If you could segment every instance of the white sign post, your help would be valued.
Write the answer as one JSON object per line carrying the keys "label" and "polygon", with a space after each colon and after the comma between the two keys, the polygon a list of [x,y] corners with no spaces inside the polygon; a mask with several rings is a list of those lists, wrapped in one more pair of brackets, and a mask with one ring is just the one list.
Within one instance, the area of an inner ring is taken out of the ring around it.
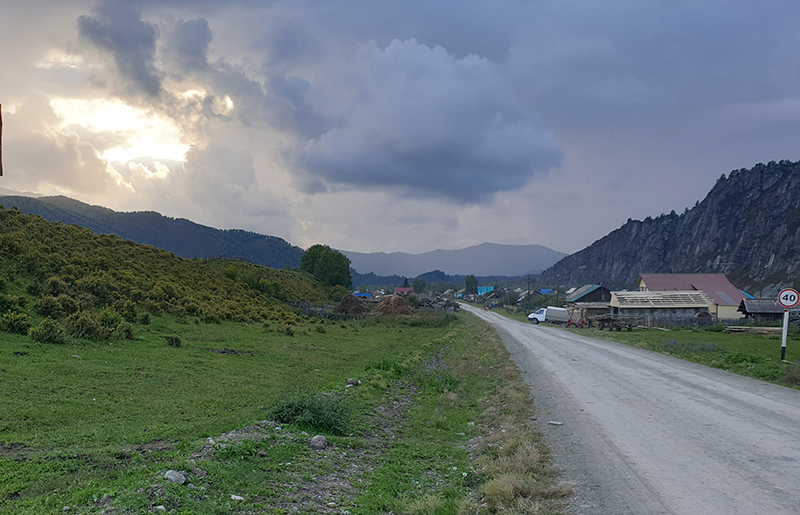
{"label": "white sign post", "polygon": [[784,316],[782,336],[781,361],[785,361],[785,357],[790,310],[800,303],[800,295],[795,289],[784,289],[779,293],[778,300],[779,304],[784,308]]}

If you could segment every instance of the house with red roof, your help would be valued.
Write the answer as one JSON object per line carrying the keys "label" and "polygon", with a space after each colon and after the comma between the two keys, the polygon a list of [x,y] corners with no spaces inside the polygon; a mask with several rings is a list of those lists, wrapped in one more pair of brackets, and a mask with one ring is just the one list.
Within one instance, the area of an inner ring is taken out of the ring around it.
{"label": "house with red roof", "polygon": [[718,319],[742,319],[742,313],[738,311],[741,303],[746,297],[741,291],[732,284],[724,274],[641,274],[637,280],[640,291],[699,291],[704,292],[711,302],[709,306],[709,314]]}

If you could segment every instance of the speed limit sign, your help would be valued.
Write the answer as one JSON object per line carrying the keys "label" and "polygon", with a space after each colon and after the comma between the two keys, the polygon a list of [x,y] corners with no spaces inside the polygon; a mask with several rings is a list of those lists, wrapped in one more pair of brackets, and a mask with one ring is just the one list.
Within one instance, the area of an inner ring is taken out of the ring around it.
{"label": "speed limit sign", "polygon": [[778,297],[778,301],[781,306],[786,309],[790,309],[796,306],[800,303],[800,295],[796,290],[792,289],[785,289],[780,292]]}

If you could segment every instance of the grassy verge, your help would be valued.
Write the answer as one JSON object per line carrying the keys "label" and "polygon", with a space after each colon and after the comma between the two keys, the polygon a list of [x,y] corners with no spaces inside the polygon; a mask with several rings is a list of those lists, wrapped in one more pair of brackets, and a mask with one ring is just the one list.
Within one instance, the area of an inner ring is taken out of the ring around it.
{"label": "grassy verge", "polygon": [[[136,339],[107,342],[74,341],[61,345],[37,343],[25,337],[2,333],[0,348],[0,381],[3,411],[0,421],[0,512],[26,514],[87,513],[350,513],[538,513],[568,493],[554,486],[545,451],[527,423],[532,404],[526,388],[494,332],[471,316],[370,319],[345,323],[299,319],[295,324],[200,324],[193,318],[154,317],[151,324],[136,328]],[[319,432],[332,444],[320,452],[309,449],[308,439]],[[183,473],[183,485],[164,479],[169,470]]]}
{"label": "grassy verge", "polygon": [[800,333],[793,331],[787,342],[786,360],[791,363],[782,363],[780,359],[781,347],[781,335],[733,334],[723,334],[720,327],[713,326],[707,329],[694,329],[680,328],[667,331],[655,329],[616,332],[602,331],[595,329],[568,329],[578,334],[615,341],[667,354],[698,363],[754,378],[791,386],[800,386]]}

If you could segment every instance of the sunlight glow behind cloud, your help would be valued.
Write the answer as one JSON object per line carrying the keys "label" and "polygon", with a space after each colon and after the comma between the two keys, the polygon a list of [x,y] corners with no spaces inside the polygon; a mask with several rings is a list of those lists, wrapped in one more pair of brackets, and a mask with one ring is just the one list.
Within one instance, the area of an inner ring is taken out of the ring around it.
{"label": "sunlight glow behind cloud", "polygon": [[126,162],[141,156],[182,161],[190,146],[181,142],[179,129],[174,123],[163,115],[132,107],[118,100],[110,99],[98,99],[92,100],[53,98],[51,104],[56,114],[61,118],[63,126],[78,125],[95,132],[109,131],[126,133],[128,137],[125,143],[106,150],[100,156],[111,162]]}

